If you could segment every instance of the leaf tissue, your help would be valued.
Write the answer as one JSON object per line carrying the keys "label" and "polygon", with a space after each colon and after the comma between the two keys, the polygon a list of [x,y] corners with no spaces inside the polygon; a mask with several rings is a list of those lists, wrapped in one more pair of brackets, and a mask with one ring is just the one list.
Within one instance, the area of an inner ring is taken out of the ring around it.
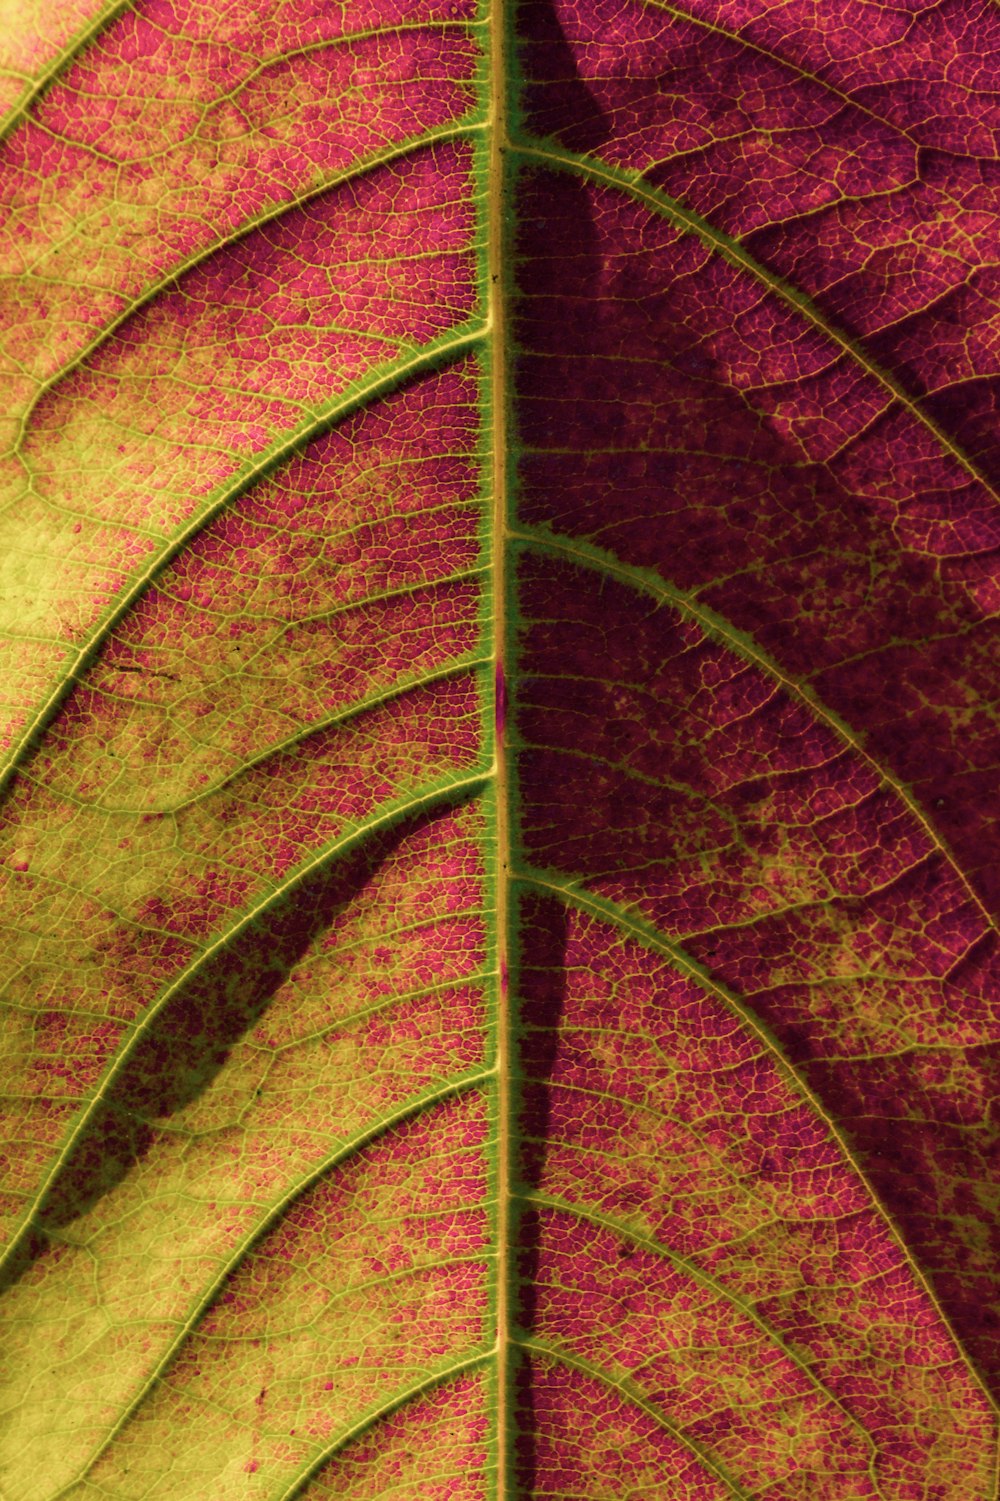
{"label": "leaf tissue", "polygon": [[310,0],[4,0],[0,40],[0,921],[0,1320],[0,1499],[34,1501],[991,1501],[996,1483],[998,1011],[1000,1007],[1000,11],[973,0]]}

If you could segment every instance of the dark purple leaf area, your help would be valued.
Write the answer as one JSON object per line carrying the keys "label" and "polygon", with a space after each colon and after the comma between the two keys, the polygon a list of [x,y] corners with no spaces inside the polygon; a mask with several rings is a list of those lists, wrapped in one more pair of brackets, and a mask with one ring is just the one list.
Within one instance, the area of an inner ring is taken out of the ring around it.
{"label": "dark purple leaf area", "polygon": [[998,1013],[1000,1009],[1000,269],[1000,11],[971,0],[891,6],[860,0],[526,0],[485,11],[470,0],[146,0],[98,14],[41,0],[0,43],[0,365],[0,877],[1,881],[0,1496],[16,1501],[996,1501]]}

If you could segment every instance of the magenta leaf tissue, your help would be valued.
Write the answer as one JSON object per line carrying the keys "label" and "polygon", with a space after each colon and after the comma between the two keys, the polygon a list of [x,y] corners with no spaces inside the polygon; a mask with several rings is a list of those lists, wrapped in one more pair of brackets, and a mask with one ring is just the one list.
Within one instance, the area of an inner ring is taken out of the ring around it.
{"label": "magenta leaf tissue", "polygon": [[18,1501],[991,1501],[996,1483],[997,1014],[1000,1009],[1000,272],[1000,14],[976,0],[684,0],[339,0],[143,0],[108,7],[9,0],[0,49],[0,171],[2,936],[0,1498]]}

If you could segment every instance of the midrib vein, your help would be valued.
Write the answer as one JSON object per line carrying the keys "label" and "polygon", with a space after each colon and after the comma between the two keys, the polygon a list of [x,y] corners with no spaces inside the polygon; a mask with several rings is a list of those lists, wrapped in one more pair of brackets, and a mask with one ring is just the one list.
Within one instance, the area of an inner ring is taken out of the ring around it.
{"label": "midrib vein", "polygon": [[494,875],[497,973],[496,1047],[497,1133],[496,1156],[496,1402],[495,1425],[497,1501],[514,1494],[510,1465],[510,1341],[511,1337],[510,1278],[512,1097],[511,1026],[509,1011],[509,906],[508,873],[510,861],[509,793],[504,741],[506,618],[506,555],[508,530],[504,238],[506,119],[508,104],[506,57],[506,18],[502,0],[492,0],[489,11],[489,43],[490,93],[488,123],[486,237],[486,292],[492,426],[492,592],[494,669],[493,764],[496,831]]}

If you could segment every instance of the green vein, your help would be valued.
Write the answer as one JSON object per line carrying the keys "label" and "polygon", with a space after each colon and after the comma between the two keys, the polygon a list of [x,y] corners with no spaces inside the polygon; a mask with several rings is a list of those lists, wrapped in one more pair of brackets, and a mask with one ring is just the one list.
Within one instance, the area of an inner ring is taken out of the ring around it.
{"label": "green vein", "polygon": [[556,1363],[560,1363],[598,1381],[605,1386],[617,1392],[625,1401],[642,1412],[696,1458],[701,1466],[724,1484],[739,1501],[753,1501],[753,1497],[729,1474],[721,1463],[715,1459],[700,1445],[686,1435],[681,1428],[632,1388],[587,1360],[533,1337],[521,1337],[514,1341],[520,1348]]}
{"label": "green vein", "polygon": [[82,640],[75,655],[44,700],[0,760],[0,802],[7,791],[19,761],[116,626],[158,575],[213,518],[302,446],[414,376],[455,359],[481,342],[483,330],[477,326],[456,336],[446,336],[427,344],[408,360],[380,369],[370,379],[357,383],[266,448],[219,489],[154,554]]}
{"label": "green vein", "polygon": [[[227,102],[237,97],[250,83],[269,68],[287,64],[299,58],[364,41],[415,33],[467,33],[483,26],[482,19],[435,19],[428,17],[417,21],[399,21],[344,33],[322,39],[270,57],[257,63],[224,98]],[[217,99],[206,107],[206,112],[221,100]],[[246,54],[248,62],[251,55]]]}
{"label": "green vein", "polygon": [[[326,1039],[333,1033],[355,1027],[366,1020],[412,1002],[437,996],[444,997],[453,992],[459,992],[473,986],[481,986],[485,989],[495,975],[493,971],[472,971],[438,983],[408,990],[395,991],[383,1000],[336,1017],[325,1026],[301,1034],[288,1042],[261,1048],[259,1044],[249,1043],[268,1060]],[[437,918],[414,927],[435,930],[442,919]],[[448,918],[458,915],[475,918],[482,915],[477,908],[461,914],[448,913]],[[345,948],[338,946],[338,956],[343,954]]]}
{"label": "green vein", "polygon": [[[392,684],[385,689],[309,725],[245,761],[238,769],[219,783],[196,794],[176,805],[160,811],[173,814],[198,803],[212,794],[237,781],[251,768],[306,741],[314,735],[349,722],[372,710],[393,702],[415,690],[468,673],[472,669],[489,665],[492,659],[488,654],[458,659],[428,673]],[[136,811],[127,809],[110,811]]]}
{"label": "green vein", "polygon": [[324,845],[309,859],[298,866],[206,945],[174,978],[149,1005],[140,1021],[134,1024],[96,1090],[81,1111],[47,1173],[26,1205],[25,1211],[0,1258],[0,1271],[17,1253],[49,1189],[54,1184],[75,1147],[146,1032],[174,995],[243,931],[304,882],[336,858],[364,842],[371,835],[441,803],[462,800],[487,784],[490,773],[486,771],[428,787],[406,801],[398,800],[382,808],[380,812],[346,834]]}
{"label": "green vein", "polygon": [[522,1201],[568,1213],[607,1230],[665,1259],[697,1283],[718,1296],[748,1319],[762,1334],[809,1382],[820,1395],[839,1410],[847,1424],[860,1433],[870,1454],[869,1473],[876,1496],[884,1497],[877,1476],[875,1462],[878,1452],[874,1439],[809,1365],[796,1355],[779,1334],[769,1326],[754,1308],[687,1257],[680,1255],[653,1237],[635,1230],[591,1207],[587,1207],[536,1191],[521,1191],[519,1197]]}
{"label": "green vein", "polygon": [[924,408],[920,399],[911,395],[895,376],[874,362],[860,345],[831,322],[808,296],[758,262],[739,243],[660,190],[650,187],[639,173],[571,152],[558,145],[534,146],[518,140],[511,149],[524,158],[613,187],[700,239],[709,249],[751,276],[770,293],[804,317],[811,325],[882,386],[885,391],[934,437],[936,443],[1000,505],[1000,495],[974,461],[956,444]]}
{"label": "green vein", "polygon": [[419,1398],[435,1388],[468,1371],[484,1365],[493,1358],[495,1352],[491,1350],[452,1364],[424,1378],[379,1407],[371,1409],[354,1425],[340,1434],[281,1492],[275,1501],[291,1501],[331,1458],[341,1451],[352,1441],[375,1425],[377,1421],[393,1414],[409,1402]]}
{"label": "green vein", "polygon": [[883,126],[893,134],[905,139],[914,149],[914,155],[921,145],[911,134],[900,125],[877,113],[850,94],[843,92],[839,87],[790,58],[785,57],[753,41],[741,32],[731,31],[715,21],[710,21],[667,0],[641,0],[647,8],[661,11],[677,19],[708,32],[774,63],[784,71],[793,73],[796,79],[814,84],[837,99],[843,104]]}
{"label": "green vein", "polygon": [[[373,154],[326,178],[288,199],[268,207],[177,263],[130,301],[111,319],[104,323],[88,344],[78,351],[68,363],[39,383],[20,419],[20,429],[11,451],[20,457],[24,467],[31,473],[30,467],[20,453],[33,412],[41,400],[115,334],[124,323],[187,273],[207,261],[221,250],[233,246],[263,227],[313,201],[328,192],[357,180],[418,150],[479,132],[484,126],[472,118],[457,124],[436,129]],[[60,242],[54,241],[51,248],[58,248]]]}
{"label": "green vein", "polygon": [[[64,1483],[50,1500],[57,1501],[83,1479],[131,1419],[166,1371],[177,1352],[207,1311],[226,1280],[250,1251],[282,1217],[293,1202],[331,1172],[396,1127],[439,1103],[460,1096],[493,1076],[491,1071],[481,1071],[461,1076],[412,1098],[392,1113],[368,1126],[332,1152],[308,1173],[296,1180],[238,1243],[147,1375],[145,1380],[130,1402],[125,1406],[108,1433],[72,1479]],[[475,1359],[489,1359],[489,1352]]]}
{"label": "green vein", "polygon": [[[80,807],[97,807],[109,814],[173,816],[207,800],[237,783],[251,770],[309,740],[314,736],[351,722],[367,713],[405,697],[408,693],[464,674],[475,668],[489,665],[493,659],[488,656],[463,656],[418,677],[402,679],[367,697],[302,726],[283,739],[246,758],[226,776],[176,803],[159,806],[118,806],[94,800],[87,802],[60,789],[55,793],[61,801]],[[24,771],[25,780],[52,788],[48,779],[36,779],[30,771]],[[66,889],[72,891],[76,889],[67,883]],[[52,884],[56,884],[54,877],[48,877]]]}
{"label": "green vein", "polygon": [[98,35],[122,15],[134,8],[134,0],[113,0],[56,54],[36,77],[0,124],[0,143],[2,143],[16,126],[24,121],[38,99],[59,76]]}
{"label": "green vein", "polygon": [[510,1334],[512,1324],[511,1195],[514,1101],[514,1045],[509,985],[511,813],[507,751],[499,710],[509,663],[506,572],[509,515],[507,345],[506,219],[509,193],[505,157],[509,144],[507,130],[511,100],[508,76],[510,13],[503,0],[489,0],[489,91],[487,183],[485,210],[485,293],[489,327],[492,511],[492,625],[494,672],[491,736],[493,747],[495,859],[496,1029],[497,1104],[496,1109],[496,1234],[498,1261],[494,1298],[496,1323],[495,1414],[493,1447],[496,1458],[495,1497],[502,1501],[514,1493],[512,1449],[514,1403],[511,1388]]}
{"label": "green vein", "polygon": [[728,647],[744,661],[755,666],[833,731],[837,738],[874,771],[880,784],[890,789],[920,825],[927,838],[949,866],[988,928],[1000,937],[1000,929],[952,851],[934,828],[910,788],[884,767],[867,750],[849,725],[819,699],[809,686],[784,671],[748,634],[738,629],[718,613],[698,600],[697,596],[668,583],[656,571],[627,564],[589,542],[522,527],[511,534],[511,540],[566,558],[577,564],[605,574],[686,614],[711,638]]}
{"label": "green vein", "polygon": [[572,884],[564,884],[549,875],[524,869],[513,872],[514,881],[557,896],[563,903],[587,913],[628,934],[646,948],[663,956],[680,974],[719,1000],[764,1044],[786,1082],[822,1123],[863,1187],[873,1209],[886,1228],[916,1282],[925,1293],[950,1336],[954,1352],[993,1412],[997,1406],[958,1338],[930,1282],[912,1256],[903,1237],[847,1143],[840,1130],[819,1099],[784,1054],[781,1045],[748,1004],[638,912]]}

